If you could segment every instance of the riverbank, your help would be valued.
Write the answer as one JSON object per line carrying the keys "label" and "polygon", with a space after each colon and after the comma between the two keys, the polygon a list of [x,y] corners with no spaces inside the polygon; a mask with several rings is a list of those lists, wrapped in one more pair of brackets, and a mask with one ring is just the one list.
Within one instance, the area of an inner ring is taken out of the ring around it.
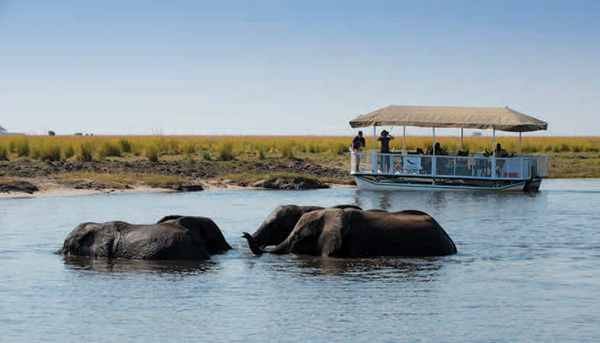
{"label": "riverbank", "polygon": [[[191,191],[212,188],[246,187],[280,189],[300,189],[319,188],[334,185],[353,185],[354,181],[348,172],[349,154],[347,137],[207,136],[83,136],[11,136],[0,138],[0,193],[43,193],[58,190],[63,191],[122,192],[143,189]],[[549,178],[600,178],[600,137],[529,137],[523,144],[523,153],[544,154],[549,155]],[[490,145],[488,137],[467,137],[464,143],[465,150],[481,151]],[[407,149],[430,146],[431,142],[428,137],[410,137],[406,142]],[[460,148],[457,137],[437,137],[445,149],[455,151]],[[513,137],[498,139],[509,152],[515,152],[517,142]],[[392,148],[400,149],[401,139],[392,142]],[[367,139],[368,148],[373,144]]]}
{"label": "riverbank", "polygon": [[[129,158],[108,158],[88,162],[76,161],[40,162],[23,159],[8,161],[0,161],[0,194],[65,194],[162,191],[199,191],[205,189],[232,188],[310,189],[344,185],[349,186],[355,183],[349,174],[343,158],[317,161],[311,159],[266,157],[262,159],[237,159],[222,161],[187,157],[162,159],[152,163],[145,158]],[[549,177],[554,178],[600,178],[600,154],[593,152],[584,152],[576,153],[566,152],[564,153],[549,153]]]}
{"label": "riverbank", "polygon": [[333,185],[352,185],[353,181],[345,168],[332,165],[326,166],[319,163],[298,159],[267,158],[255,161],[241,160],[219,161],[207,161],[189,158],[161,160],[156,162],[151,162],[145,159],[125,159],[117,158],[91,162],[71,161],[47,162],[24,160],[0,162],[0,193],[31,193],[106,192],[123,192],[155,190],[170,191],[199,191],[204,189],[249,187],[254,188],[287,189],[305,189],[324,188]]}

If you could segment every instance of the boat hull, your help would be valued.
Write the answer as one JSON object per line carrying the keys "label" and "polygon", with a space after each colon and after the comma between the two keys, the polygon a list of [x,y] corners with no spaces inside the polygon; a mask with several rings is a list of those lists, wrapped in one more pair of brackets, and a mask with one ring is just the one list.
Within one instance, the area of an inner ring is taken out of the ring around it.
{"label": "boat hull", "polygon": [[356,184],[358,188],[368,190],[382,190],[386,191],[409,190],[419,191],[422,190],[426,191],[433,190],[444,190],[481,191],[502,191],[504,192],[511,191],[515,192],[520,191],[538,191],[541,184],[540,178],[530,180],[502,181],[501,182],[490,180],[483,181],[479,180],[447,180],[425,179],[393,178],[371,177],[367,176],[355,175]]}

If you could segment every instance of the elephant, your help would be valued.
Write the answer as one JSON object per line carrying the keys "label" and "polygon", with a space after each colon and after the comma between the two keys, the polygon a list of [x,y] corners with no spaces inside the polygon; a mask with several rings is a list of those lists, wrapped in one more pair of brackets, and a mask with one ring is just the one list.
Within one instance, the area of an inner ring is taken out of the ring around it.
{"label": "elephant", "polygon": [[120,258],[142,260],[209,260],[211,255],[222,253],[232,249],[226,241],[219,228],[210,218],[203,217],[171,215],[163,218],[154,224],[139,225],[118,221],[99,223],[88,222],[80,224],[73,229],[66,238],[62,246],[57,253],[64,255],[86,256],[97,258]]}
{"label": "elephant", "polygon": [[[324,207],[318,206],[280,205],[272,211],[262,223],[252,236],[257,245],[259,245],[263,250],[266,246],[277,245],[284,241],[292,231],[299,220],[304,214],[312,211],[325,209]],[[360,207],[353,205],[337,205],[333,208],[350,208],[361,209]]]}
{"label": "elephant", "polygon": [[252,235],[244,232],[243,237],[247,239],[251,251],[256,255],[260,255],[265,252],[277,254],[295,253],[319,256],[351,257],[398,256],[442,256],[455,254],[457,250],[453,241],[438,223],[429,215],[421,211],[411,210],[396,212],[388,212],[380,210],[363,210],[355,208],[326,208],[307,212],[302,215],[287,238],[276,246],[271,248],[263,248]]}

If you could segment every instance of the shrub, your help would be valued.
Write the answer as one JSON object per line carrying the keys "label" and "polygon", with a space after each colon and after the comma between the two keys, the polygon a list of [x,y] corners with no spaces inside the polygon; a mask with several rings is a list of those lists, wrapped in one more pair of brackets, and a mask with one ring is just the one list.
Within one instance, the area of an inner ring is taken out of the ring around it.
{"label": "shrub", "polygon": [[181,153],[180,145],[178,141],[174,140],[171,139],[171,140],[166,141],[166,145],[167,153],[170,155],[177,155]]}
{"label": "shrub", "polygon": [[79,156],[78,154],[79,159],[85,162],[91,162],[93,159],[93,155],[94,147],[92,143],[88,141],[84,142],[81,142],[79,146]]}
{"label": "shrub", "polygon": [[194,144],[190,142],[187,142],[182,145],[181,150],[185,153],[190,155],[195,153],[196,151],[195,145]]}
{"label": "shrub", "polygon": [[43,161],[60,161],[61,159],[61,152],[60,145],[56,141],[52,139],[53,140],[47,140],[44,144],[41,153],[40,159]]}
{"label": "shrub", "polygon": [[145,142],[146,145],[153,145],[156,150],[157,154],[166,153],[170,152],[169,151],[169,145],[165,139],[161,137],[154,137],[151,142]]}
{"label": "shrub", "polygon": [[34,160],[41,160],[42,156],[43,144],[41,141],[37,140],[36,141],[32,141],[31,144],[29,144],[27,149],[29,153],[28,152],[28,157]]}
{"label": "shrub", "polygon": [[233,148],[233,144],[229,142],[225,142],[218,145],[218,159],[224,161],[232,160],[234,159]]}
{"label": "shrub", "polygon": [[29,140],[26,136],[22,136],[12,141],[12,150],[20,157],[22,157],[29,156],[30,152]]}
{"label": "shrub", "polygon": [[0,144],[0,160],[2,161],[6,161],[9,159],[8,156],[8,149],[4,144]]}
{"label": "shrub", "polygon": [[101,157],[121,157],[121,146],[119,142],[119,144],[108,141],[103,141],[100,145],[98,152]]}
{"label": "shrub", "polygon": [[75,149],[73,145],[74,144],[69,144],[65,146],[63,153],[65,159],[71,158],[71,157],[75,155]]}
{"label": "shrub", "polygon": [[348,151],[349,151],[348,147],[346,144],[339,142],[337,143],[332,143],[330,148],[332,152],[338,155],[342,155]]}
{"label": "shrub", "polygon": [[119,144],[122,152],[125,153],[129,153],[132,151],[131,146],[131,144],[128,139],[124,138],[122,138],[119,140]]}
{"label": "shrub", "polygon": [[257,155],[258,159],[262,159],[261,160],[265,158],[264,149],[262,145],[258,147]]}
{"label": "shrub", "polygon": [[146,159],[147,157],[150,162],[158,162],[159,156],[159,147],[155,144],[151,144],[145,147],[145,153]]}
{"label": "shrub", "polygon": [[280,148],[279,148],[283,158],[290,159],[294,159],[295,157],[293,150],[292,144],[288,143],[283,143],[285,144],[281,144]]}
{"label": "shrub", "polygon": [[211,160],[211,156],[209,152],[208,151],[204,151],[203,154],[203,159],[207,161],[210,161]]}
{"label": "shrub", "polygon": [[145,152],[145,147],[147,143],[144,143],[139,140],[133,140],[130,145],[131,145],[130,149],[130,153],[134,155],[135,156],[142,156]]}

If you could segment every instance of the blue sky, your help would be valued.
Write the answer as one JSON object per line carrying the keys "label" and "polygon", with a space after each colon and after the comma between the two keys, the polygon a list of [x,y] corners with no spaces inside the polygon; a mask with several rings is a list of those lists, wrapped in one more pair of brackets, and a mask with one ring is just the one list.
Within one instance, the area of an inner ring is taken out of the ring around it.
{"label": "blue sky", "polygon": [[148,134],[159,131],[166,134],[353,134],[347,123],[354,116],[391,104],[420,105],[507,106],[549,122],[549,135],[600,135],[600,20],[600,2],[588,1],[136,1],[0,1],[0,124],[15,132],[41,133],[52,129],[59,133],[92,132],[99,134]]}

